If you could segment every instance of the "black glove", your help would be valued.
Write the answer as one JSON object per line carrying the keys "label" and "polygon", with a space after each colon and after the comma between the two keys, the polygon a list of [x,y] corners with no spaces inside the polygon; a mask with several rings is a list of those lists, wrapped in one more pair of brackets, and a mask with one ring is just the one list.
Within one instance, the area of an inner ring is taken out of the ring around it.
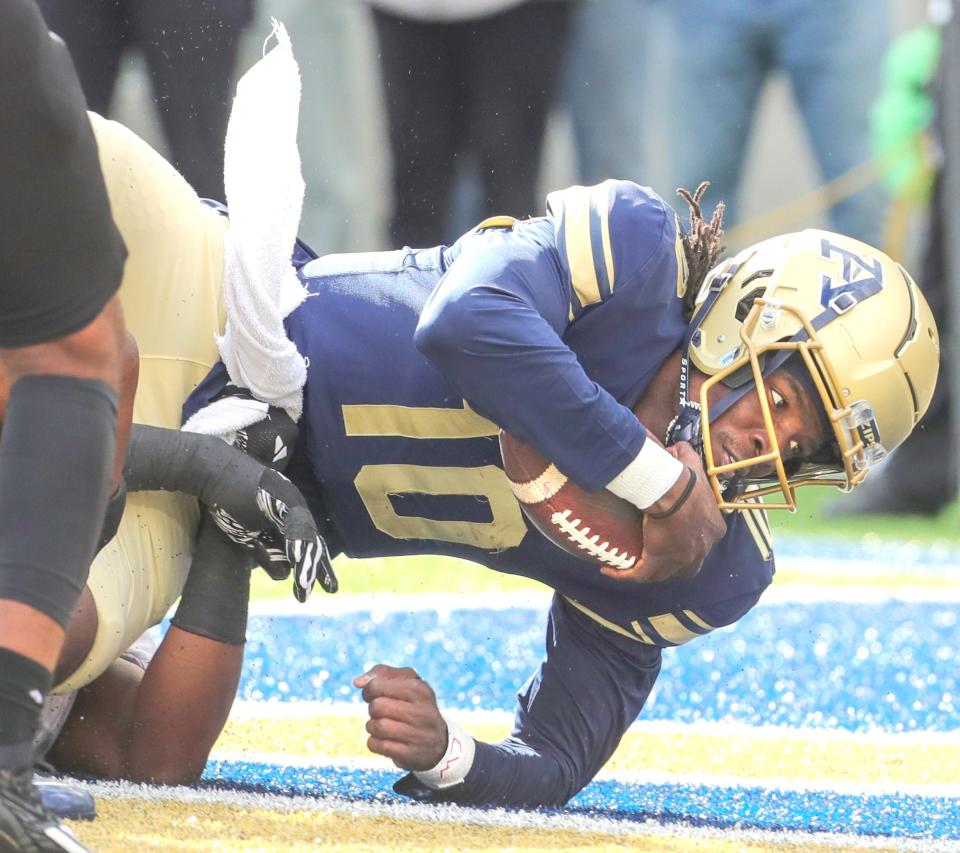
{"label": "black glove", "polygon": [[256,502],[260,518],[255,519],[246,513],[241,521],[222,504],[210,506],[210,516],[220,529],[233,541],[251,549],[257,561],[273,579],[281,580],[293,572],[293,592],[298,601],[305,602],[318,579],[325,592],[334,593],[338,588],[338,582],[333,569],[328,549],[300,492],[280,473],[268,468],[263,471],[257,487]]}
{"label": "black glove", "polygon": [[[306,544],[313,521],[312,516],[302,507],[289,505],[290,495],[285,499],[271,499],[268,494],[263,501],[264,512],[273,517],[277,528],[283,526],[288,535],[282,538],[266,530],[250,543],[258,563],[275,580],[284,580],[294,567],[293,592],[298,601],[305,602],[320,574],[320,583],[328,593],[337,592],[338,583],[332,567],[328,548],[321,537],[322,548],[318,557],[314,546]],[[236,431],[231,444],[276,471],[284,472],[291,456],[298,436],[298,426],[281,407],[269,406],[263,419]],[[229,383],[214,400],[230,397],[255,399],[247,389]],[[211,510],[210,515],[215,522],[228,536],[232,535],[228,527],[235,523],[228,513]],[[303,533],[299,541],[295,531],[299,529]]]}

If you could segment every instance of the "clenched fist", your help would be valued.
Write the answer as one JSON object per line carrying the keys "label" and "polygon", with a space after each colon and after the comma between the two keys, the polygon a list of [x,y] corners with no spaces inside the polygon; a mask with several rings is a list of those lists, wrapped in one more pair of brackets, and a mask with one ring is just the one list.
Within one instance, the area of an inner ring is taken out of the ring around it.
{"label": "clenched fist", "polygon": [[411,771],[429,770],[439,762],[446,752],[448,735],[446,722],[440,714],[433,689],[412,669],[377,664],[364,674],[354,679],[353,685],[362,690],[363,699],[368,703],[367,746],[374,753],[390,758],[398,768]]}

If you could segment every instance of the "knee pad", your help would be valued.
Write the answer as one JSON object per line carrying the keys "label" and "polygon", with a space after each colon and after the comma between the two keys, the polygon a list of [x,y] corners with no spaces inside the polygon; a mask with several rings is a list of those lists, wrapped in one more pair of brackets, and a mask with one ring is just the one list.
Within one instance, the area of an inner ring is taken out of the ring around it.
{"label": "knee pad", "polygon": [[117,405],[116,393],[104,382],[56,375],[28,375],[13,384],[0,443],[0,599],[19,601],[44,613],[65,627],[86,579],[104,519],[110,472],[115,454]]}

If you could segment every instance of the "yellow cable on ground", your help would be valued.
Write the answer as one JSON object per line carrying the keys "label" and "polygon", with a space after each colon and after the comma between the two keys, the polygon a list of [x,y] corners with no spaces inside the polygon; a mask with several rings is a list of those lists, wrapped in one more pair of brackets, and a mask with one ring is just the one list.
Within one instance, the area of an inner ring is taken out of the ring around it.
{"label": "yellow cable on ground", "polygon": [[[731,227],[724,235],[725,242],[734,248],[750,245],[774,235],[791,231],[801,222],[824,214],[837,204],[869,186],[880,178],[883,172],[883,160],[895,155],[898,149],[925,145],[926,136],[922,131],[904,139],[881,156],[873,157],[853,167],[830,181],[815,188],[797,198]],[[929,175],[920,174],[916,177],[905,190],[895,196],[887,212],[884,228],[884,250],[898,261],[904,257],[906,249],[906,238],[912,213],[926,200],[921,189],[929,184]],[[931,160],[933,155],[928,152],[927,159]]]}

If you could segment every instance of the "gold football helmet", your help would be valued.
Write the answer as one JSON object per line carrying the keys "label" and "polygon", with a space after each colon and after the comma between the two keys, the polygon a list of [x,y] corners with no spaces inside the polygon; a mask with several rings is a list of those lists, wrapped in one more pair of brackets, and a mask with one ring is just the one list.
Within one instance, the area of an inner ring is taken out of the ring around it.
{"label": "gold football helmet", "polygon": [[[796,509],[795,489],[801,485],[824,484],[850,490],[862,481],[872,467],[908,436],[931,402],[939,367],[939,342],[935,321],[923,294],[903,268],[878,250],[845,236],[814,229],[773,238],[754,245],[716,266],[707,276],[697,298],[684,356],[680,409],[688,408],[688,423],[697,409],[704,464],[721,508],[736,508],[752,497],[781,493],[783,502],[764,503],[767,508]],[[785,462],[777,442],[765,378],[789,359],[795,371],[800,359],[823,406],[831,441],[815,458]],[[764,455],[716,465],[709,426],[740,397],[751,391],[757,394],[772,450]],[[701,387],[698,403],[684,399],[690,364],[708,377]],[[711,406],[707,392],[721,382],[728,392]],[[775,473],[759,481],[746,471],[755,466]]]}

